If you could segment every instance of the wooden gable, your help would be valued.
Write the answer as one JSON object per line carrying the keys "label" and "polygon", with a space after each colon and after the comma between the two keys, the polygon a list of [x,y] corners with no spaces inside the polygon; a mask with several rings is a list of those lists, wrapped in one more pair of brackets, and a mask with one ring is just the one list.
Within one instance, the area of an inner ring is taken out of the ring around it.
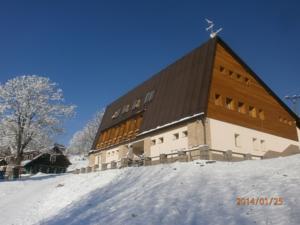
{"label": "wooden gable", "polygon": [[241,61],[222,41],[219,41],[217,45],[214,64],[207,113],[207,117],[235,124],[286,138],[293,140],[298,141],[295,116],[291,113],[268,87],[250,70]]}

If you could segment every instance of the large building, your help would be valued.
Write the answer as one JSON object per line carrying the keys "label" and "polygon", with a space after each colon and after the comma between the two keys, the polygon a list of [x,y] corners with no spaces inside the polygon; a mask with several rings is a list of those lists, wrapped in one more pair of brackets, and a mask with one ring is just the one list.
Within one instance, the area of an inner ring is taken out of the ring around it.
{"label": "large building", "polygon": [[300,123],[299,117],[265,84],[221,38],[217,37],[208,41],[113,102],[107,107],[90,153],[90,165],[110,164],[112,162],[120,162],[122,158],[137,158],[141,156],[156,160],[163,154],[175,154],[179,152],[188,152],[204,146],[209,150],[209,158],[222,159],[226,152],[230,152],[230,156],[238,160],[250,155],[265,158],[299,153]]}

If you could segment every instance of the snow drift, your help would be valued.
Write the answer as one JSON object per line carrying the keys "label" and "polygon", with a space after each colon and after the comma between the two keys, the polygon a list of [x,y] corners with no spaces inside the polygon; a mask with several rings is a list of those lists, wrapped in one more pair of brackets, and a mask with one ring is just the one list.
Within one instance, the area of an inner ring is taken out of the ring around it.
{"label": "snow drift", "polygon": [[[289,225],[300,224],[300,172],[300,155],[290,157],[259,161],[246,161],[233,163],[227,162],[208,163],[204,161],[196,161],[188,163],[178,163],[148,167],[132,168],[76,175],[71,174],[61,175],[38,175],[23,181],[0,182],[0,190],[1,207],[0,212],[0,224],[21,224],[74,225],[105,224],[122,225],[167,224],[171,225],[198,224],[202,225],[213,224],[276,224]],[[237,205],[236,197],[254,198],[261,197],[265,198],[280,197],[284,200],[282,205]]]}

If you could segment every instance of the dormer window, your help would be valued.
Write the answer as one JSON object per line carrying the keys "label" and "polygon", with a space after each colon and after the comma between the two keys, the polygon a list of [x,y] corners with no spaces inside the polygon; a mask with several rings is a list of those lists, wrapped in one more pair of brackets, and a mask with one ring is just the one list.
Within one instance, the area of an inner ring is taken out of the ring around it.
{"label": "dormer window", "polygon": [[114,119],[118,117],[121,111],[120,107],[117,111],[114,111],[116,112],[112,115],[112,119]]}
{"label": "dormer window", "polygon": [[149,102],[153,99],[155,92],[154,90],[147,92],[146,96],[145,97],[144,104],[148,103]]}
{"label": "dormer window", "polygon": [[140,107],[141,101],[141,99],[137,99],[133,102],[132,106],[132,110],[133,110]]}
{"label": "dormer window", "polygon": [[128,112],[130,107],[130,105],[128,104],[124,106],[123,105],[122,114],[123,114]]}

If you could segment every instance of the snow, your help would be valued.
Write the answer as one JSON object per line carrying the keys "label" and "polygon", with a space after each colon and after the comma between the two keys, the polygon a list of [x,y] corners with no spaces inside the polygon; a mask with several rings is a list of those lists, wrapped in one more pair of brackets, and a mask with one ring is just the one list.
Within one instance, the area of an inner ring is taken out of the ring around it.
{"label": "snow", "polygon": [[[98,224],[129,225],[164,224],[170,225],[245,224],[272,224],[293,225],[300,224],[300,172],[300,155],[267,160],[255,160],[232,163],[224,162],[207,163],[206,161],[196,161],[188,163],[178,163],[145,167],[110,170],[86,174],[78,174],[50,175],[40,174],[25,180],[0,182],[0,197],[1,201],[0,218],[0,224],[27,225],[31,224],[54,225],[87,225]],[[283,197],[283,205],[262,206],[258,205],[240,206],[236,204],[236,197]]]}
{"label": "snow", "polygon": [[87,167],[88,165],[88,158],[86,156],[82,155],[69,155],[68,158],[71,163],[72,163],[68,168],[67,170],[69,171],[73,171],[73,170],[82,168],[83,167]]}
{"label": "snow", "polygon": [[191,116],[185,117],[175,121],[159,126],[157,126],[157,127],[143,132],[137,135],[139,136],[155,131],[169,126],[185,121],[189,119],[197,117],[201,115],[204,115],[204,112],[200,112],[202,113],[198,113]]}
{"label": "snow", "polygon": [[32,161],[30,160],[25,160],[21,161],[21,166],[25,166],[26,165],[30,162]]}

